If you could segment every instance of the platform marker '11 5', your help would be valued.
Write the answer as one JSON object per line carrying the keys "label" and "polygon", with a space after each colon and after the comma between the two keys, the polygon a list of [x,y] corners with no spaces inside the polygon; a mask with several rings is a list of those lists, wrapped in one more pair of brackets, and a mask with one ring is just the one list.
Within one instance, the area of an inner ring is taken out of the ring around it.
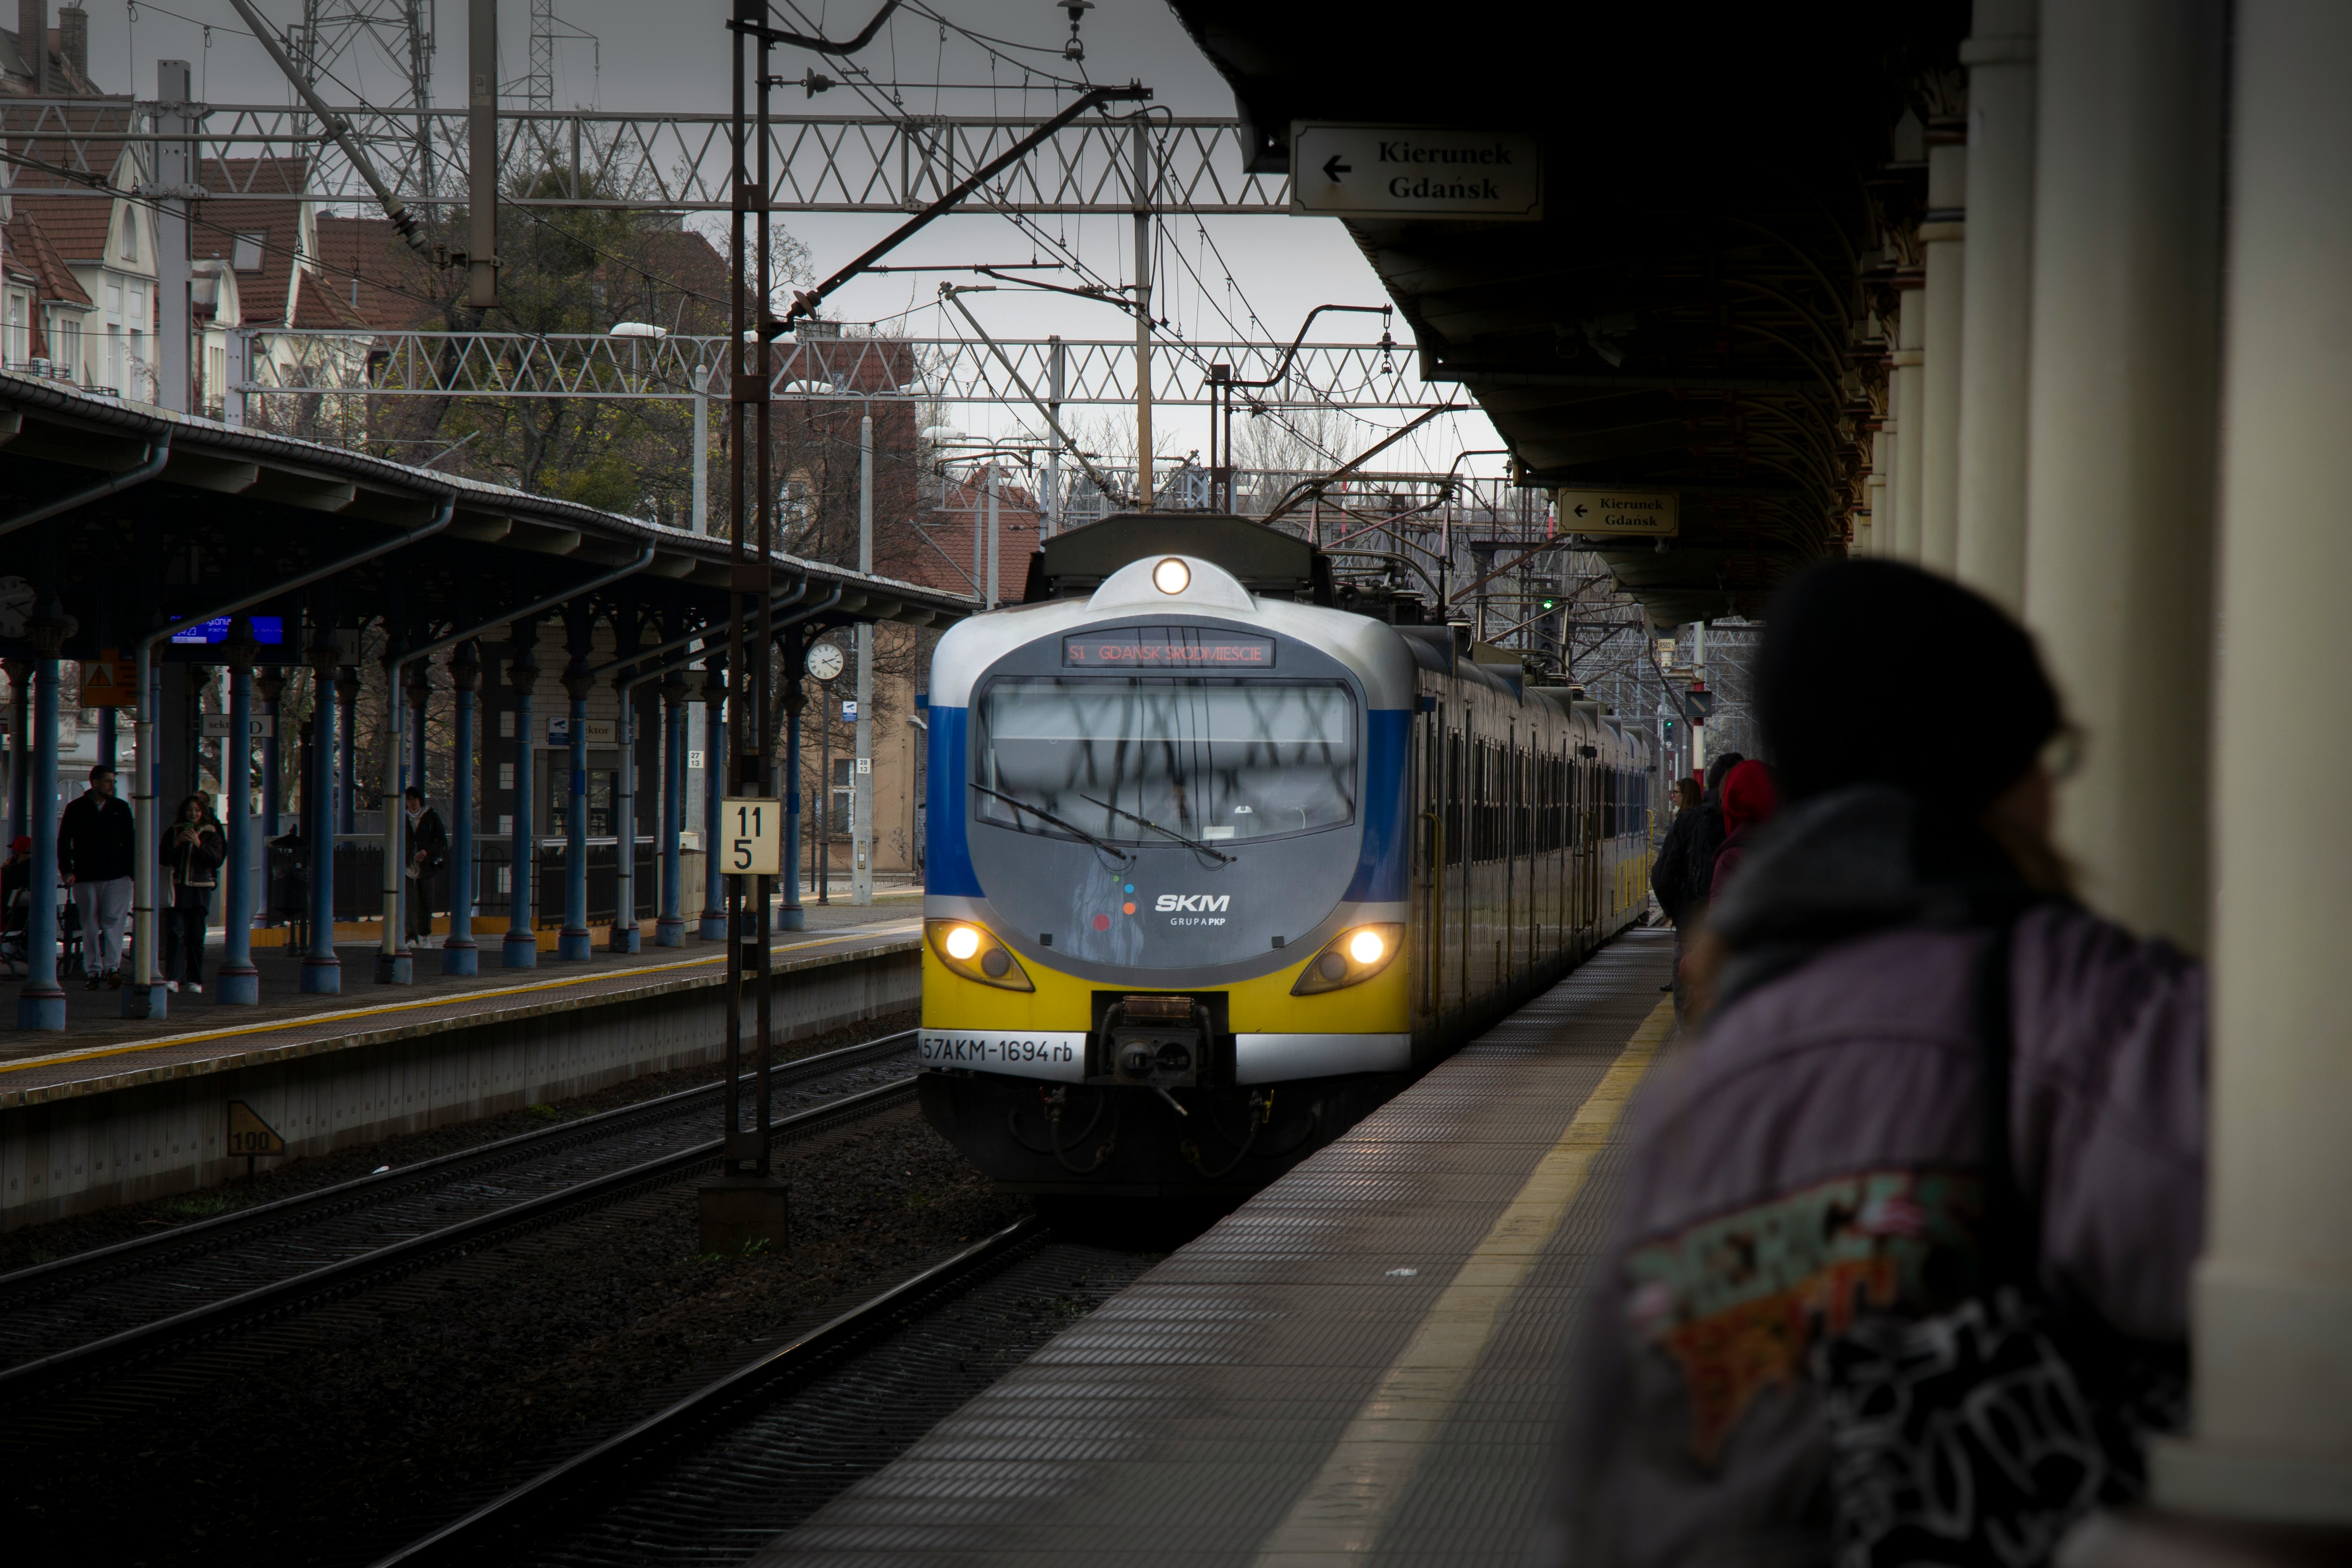
{"label": "platform marker '11 5'", "polygon": [[742,797],[723,799],[721,820],[725,826],[723,869],[727,875],[751,877],[781,875],[782,821],[779,801],[773,798]]}

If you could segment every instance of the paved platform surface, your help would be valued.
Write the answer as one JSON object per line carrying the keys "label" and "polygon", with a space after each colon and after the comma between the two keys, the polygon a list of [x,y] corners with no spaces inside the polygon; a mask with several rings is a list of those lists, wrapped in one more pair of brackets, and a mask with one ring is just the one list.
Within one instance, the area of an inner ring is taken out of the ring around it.
{"label": "paved platform surface", "polygon": [[[484,973],[466,978],[440,974],[436,950],[416,955],[416,983],[404,986],[374,984],[373,947],[338,944],[345,988],[340,996],[306,995],[299,991],[299,959],[281,953],[257,952],[263,1001],[254,1007],[220,1006],[211,993],[174,994],[163,1020],[125,1020],[119,1016],[120,993],[85,991],[78,978],[68,982],[69,1027],[66,1032],[0,1031],[0,1109],[161,1075],[198,1070],[231,1059],[245,1061],[373,1043],[392,1034],[490,1015],[517,1014],[707,983],[725,967],[725,944],[688,936],[685,947],[625,954],[598,953],[587,962],[561,963],[543,953],[536,970],[506,969],[498,963],[497,934],[483,940]],[[909,942],[920,931],[919,896],[879,899],[871,907],[810,907],[806,931],[781,935],[773,948],[778,966]],[[17,981],[0,988],[0,1005],[12,1017]]]}
{"label": "paved platform surface", "polygon": [[1539,1522],[1566,1345],[1601,1247],[1622,1152],[1622,1110],[1671,1031],[1669,932],[1631,932],[1053,1342],[904,1455],[753,1558],[759,1566],[1060,1563],[1297,1568],[1345,1562],[1520,1568]]}

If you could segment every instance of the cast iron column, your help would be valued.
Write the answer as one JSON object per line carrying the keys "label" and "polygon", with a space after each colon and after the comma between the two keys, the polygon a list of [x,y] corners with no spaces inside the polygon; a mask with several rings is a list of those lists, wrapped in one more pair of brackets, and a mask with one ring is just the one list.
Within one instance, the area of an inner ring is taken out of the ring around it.
{"label": "cast iron column", "polygon": [[58,976],[58,656],[66,628],[62,617],[45,616],[32,623],[37,658],[29,663],[32,679],[32,752],[25,808],[30,816],[33,847],[29,886],[33,896],[27,921],[27,975],[19,992],[16,1023],[18,1029],[61,1031],[67,1027],[67,998]]}
{"label": "cast iron column", "polygon": [[685,934],[680,842],[683,830],[685,781],[686,700],[689,689],[681,673],[673,671],[660,688],[663,705],[663,771],[660,810],[660,913],[656,925],[656,944],[662,947],[682,947]]}
{"label": "cast iron column", "polygon": [[509,968],[536,968],[537,961],[535,889],[538,848],[533,822],[533,694],[541,673],[533,654],[539,628],[535,623],[517,623],[510,628],[508,678],[517,698],[514,828],[509,846],[511,891],[509,922],[502,945],[502,964]]}
{"label": "cast iron column", "polygon": [[225,739],[222,808],[226,836],[227,871],[224,909],[225,952],[215,981],[215,1005],[253,1005],[259,1002],[258,972],[251,958],[253,832],[249,779],[254,661],[258,652],[249,616],[238,616],[232,623],[226,647],[231,672],[229,735]]}
{"label": "cast iron column", "polygon": [[588,803],[586,741],[588,694],[593,689],[584,655],[576,651],[562,680],[570,699],[568,734],[569,784],[565,837],[564,921],[556,952],[559,961],[585,961],[593,956],[592,936],[587,928],[586,849]]}
{"label": "cast iron column", "polygon": [[472,905],[475,898],[475,691],[481,670],[471,641],[451,650],[449,670],[453,692],[454,734],[450,805],[452,844],[448,883],[450,910],[447,933],[442,947],[441,972],[452,975],[478,974],[479,950],[471,931]]}

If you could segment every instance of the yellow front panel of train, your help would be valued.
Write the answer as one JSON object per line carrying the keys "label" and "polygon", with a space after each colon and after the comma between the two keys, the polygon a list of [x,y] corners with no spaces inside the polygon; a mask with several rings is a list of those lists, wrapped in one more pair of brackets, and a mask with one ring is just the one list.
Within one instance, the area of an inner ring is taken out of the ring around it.
{"label": "yellow front panel of train", "polygon": [[[1231,1029],[1236,1033],[1396,1033],[1410,1029],[1410,979],[1415,956],[1410,942],[1377,975],[1344,989],[1301,997],[1290,994],[1301,973],[1320,950],[1301,948],[1301,961],[1272,974],[1225,985],[1181,989],[1226,993]],[[1013,991],[963,978],[950,970],[926,942],[923,951],[922,1026],[927,1028],[1025,1032],[1085,1031],[1093,1027],[1092,1001],[1096,990],[1145,993],[1160,988],[1139,979],[1124,986],[1087,981],[1047,968],[1027,954],[1019,961],[1036,989],[1030,992]]]}

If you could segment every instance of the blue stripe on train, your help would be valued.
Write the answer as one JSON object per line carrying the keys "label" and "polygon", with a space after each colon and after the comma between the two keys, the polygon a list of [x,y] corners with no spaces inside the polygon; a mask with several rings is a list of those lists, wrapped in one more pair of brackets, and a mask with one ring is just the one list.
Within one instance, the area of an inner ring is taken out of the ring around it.
{"label": "blue stripe on train", "polygon": [[1411,711],[1398,710],[1374,710],[1368,712],[1366,788],[1361,812],[1362,837],[1358,868],[1344,899],[1359,902],[1401,901],[1407,897],[1409,840],[1407,773],[1410,756]]}
{"label": "blue stripe on train", "polygon": [[928,843],[926,856],[926,893],[934,895],[978,898],[982,894],[970,857],[963,787],[970,773],[967,758],[968,709],[929,706]]}

